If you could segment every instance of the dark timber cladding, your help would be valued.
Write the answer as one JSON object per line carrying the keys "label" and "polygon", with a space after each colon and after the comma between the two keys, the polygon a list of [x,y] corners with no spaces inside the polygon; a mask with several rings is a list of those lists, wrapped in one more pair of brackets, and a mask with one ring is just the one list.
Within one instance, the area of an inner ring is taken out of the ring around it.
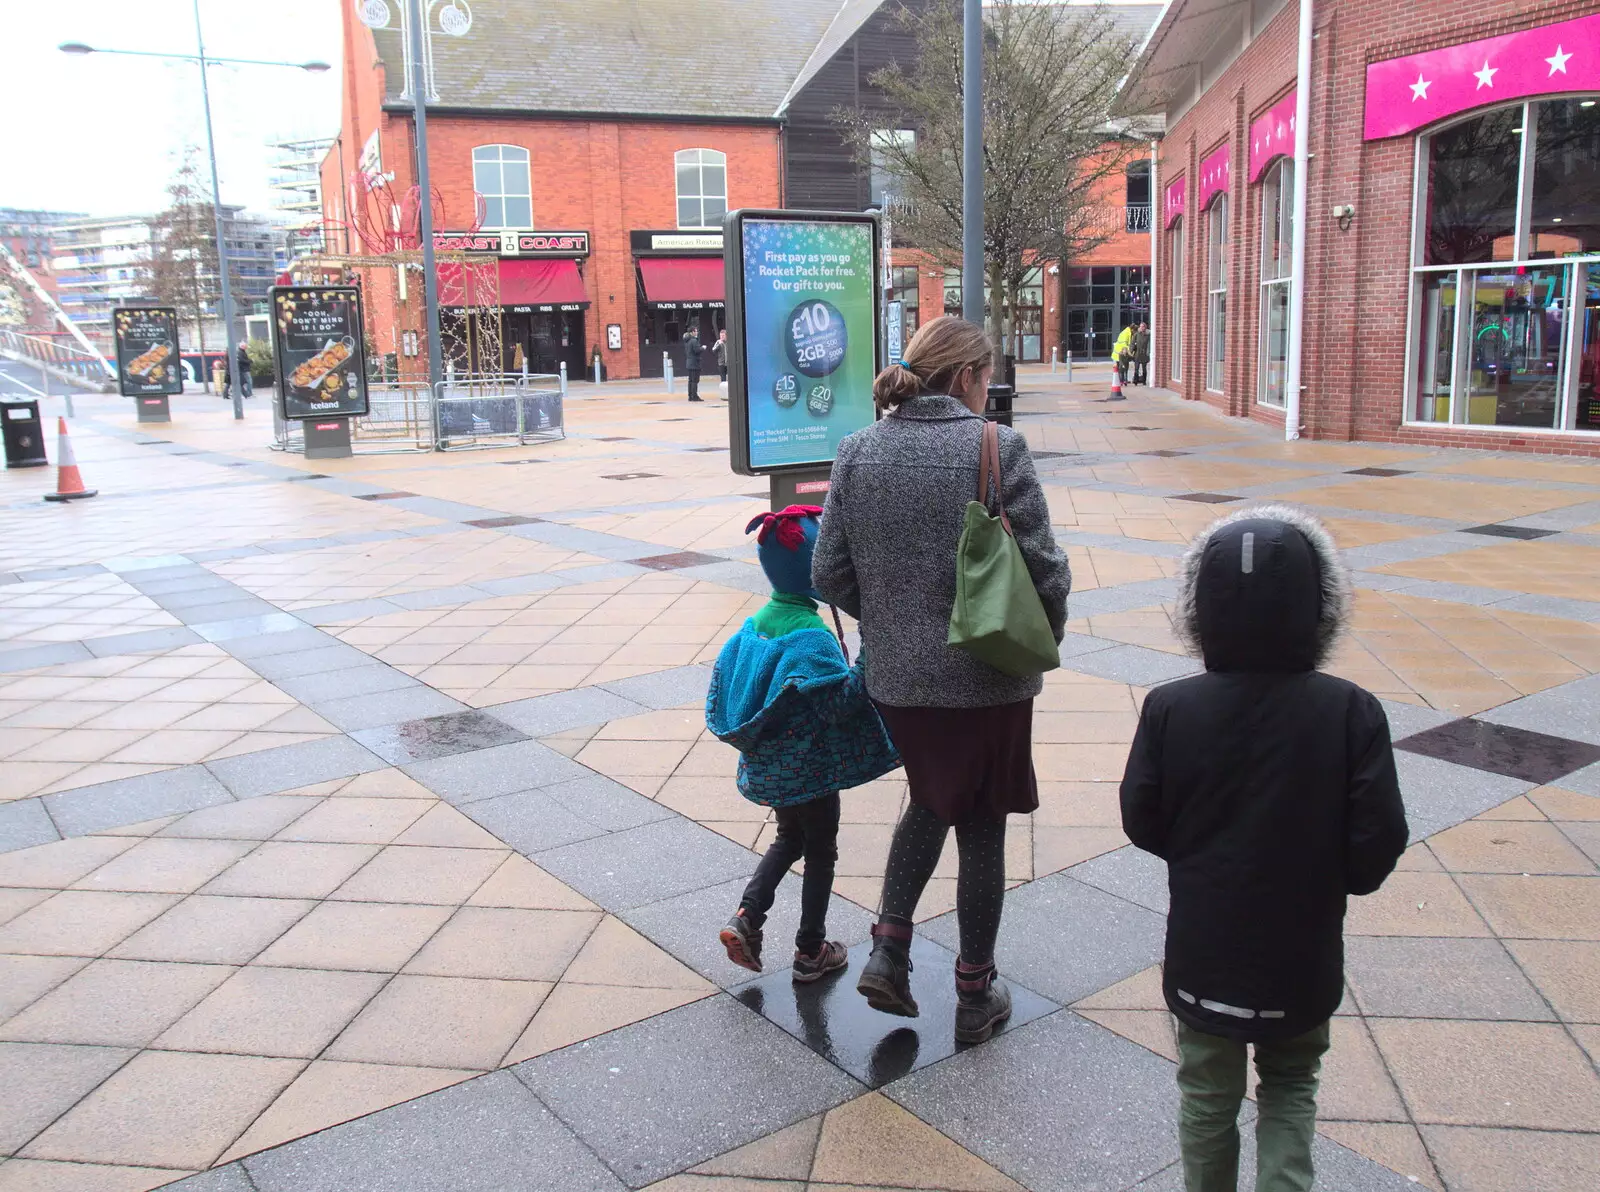
{"label": "dark timber cladding", "polygon": [[[869,203],[869,171],[856,162],[833,117],[840,107],[884,111],[887,127],[894,122],[882,93],[869,82],[872,75],[895,61],[909,72],[917,69],[915,38],[897,16],[903,4],[873,0],[849,0],[785,99],[783,135],[786,207],[819,210],[861,210]],[[919,0],[910,0],[909,6],[919,6]]]}

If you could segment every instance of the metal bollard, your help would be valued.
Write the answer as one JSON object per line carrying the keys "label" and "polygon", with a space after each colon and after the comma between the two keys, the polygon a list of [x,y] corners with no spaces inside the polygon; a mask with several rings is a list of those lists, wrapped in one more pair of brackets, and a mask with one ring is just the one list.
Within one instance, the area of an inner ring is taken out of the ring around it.
{"label": "metal bollard", "polygon": [[1066,354],[1066,378],[1069,383],[1073,380],[1073,362],[1072,353],[1069,349]]}
{"label": "metal bollard", "polygon": [[1051,353],[1051,373],[1054,374],[1057,368],[1058,346],[1052,346]]}
{"label": "metal bollard", "polygon": [[567,395],[568,377],[567,364],[564,360],[559,363],[559,379],[560,393],[564,399]]}
{"label": "metal bollard", "polygon": [[594,381],[597,385],[601,383],[601,372],[602,368],[600,356],[597,354],[593,360],[593,367]]}
{"label": "metal bollard", "polygon": [[666,393],[672,394],[674,390],[674,374],[673,365],[669,352],[663,351],[663,364]]}

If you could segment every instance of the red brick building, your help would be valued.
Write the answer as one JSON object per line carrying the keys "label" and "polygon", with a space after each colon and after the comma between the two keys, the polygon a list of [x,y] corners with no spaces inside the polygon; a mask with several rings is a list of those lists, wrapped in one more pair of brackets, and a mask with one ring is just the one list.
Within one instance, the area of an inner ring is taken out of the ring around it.
{"label": "red brick building", "polygon": [[[1600,454],[1600,409],[1594,391],[1600,343],[1600,4],[1570,0],[1487,0],[1468,9],[1442,1],[1316,0],[1308,96],[1301,428],[1305,436]],[[1279,0],[1175,1],[1153,32],[1124,90],[1123,108],[1166,115],[1156,174],[1161,227],[1155,285],[1155,381],[1239,416],[1283,424],[1293,319],[1293,253],[1299,4]]]}
{"label": "red brick building", "polygon": [[[597,347],[609,377],[661,375],[665,353],[681,368],[681,339],[692,322],[708,344],[722,325],[721,218],[738,206],[860,210],[882,202],[878,181],[847,147],[833,115],[840,106],[885,107],[871,77],[885,64],[914,58],[915,43],[887,0],[719,0],[691,9],[663,0],[616,4],[553,0],[481,9],[463,38],[433,30],[428,133],[438,246],[498,258],[502,361],[470,360],[473,367],[584,373]],[[414,136],[398,28],[368,29],[345,4],[341,131],[321,168],[328,251],[361,256],[374,239],[415,224]],[[1019,317],[1021,359],[1048,360],[1078,326],[1079,355],[1105,356],[1116,331],[1148,308],[1149,179],[1118,176],[1104,187],[1108,239],[1081,262],[1042,264]],[[908,330],[941,313],[960,282],[913,249],[894,247],[893,295],[906,303]],[[406,319],[371,318],[377,349],[386,354],[422,351],[401,329],[417,322],[412,309]],[[400,284],[391,271],[366,271],[369,309],[398,310]],[[1137,36],[1156,19],[1158,4],[1117,7],[1118,21]],[[446,265],[443,304],[463,292]]]}

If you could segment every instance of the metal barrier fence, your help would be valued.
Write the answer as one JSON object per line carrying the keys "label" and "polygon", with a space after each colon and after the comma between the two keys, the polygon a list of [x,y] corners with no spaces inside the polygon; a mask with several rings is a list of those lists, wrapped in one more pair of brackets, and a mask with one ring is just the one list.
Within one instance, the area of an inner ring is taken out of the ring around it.
{"label": "metal barrier fence", "polygon": [[7,329],[0,329],[0,352],[12,357],[36,363],[80,382],[89,388],[105,390],[116,376],[107,361],[102,357],[88,353],[77,347]]}
{"label": "metal barrier fence", "polygon": [[[369,414],[352,420],[352,450],[358,454],[370,454],[500,447],[564,438],[563,404],[558,375],[551,374],[458,377],[431,388],[424,382],[368,382]],[[299,421],[285,420],[275,399],[273,449],[297,453],[304,450],[304,431]]]}

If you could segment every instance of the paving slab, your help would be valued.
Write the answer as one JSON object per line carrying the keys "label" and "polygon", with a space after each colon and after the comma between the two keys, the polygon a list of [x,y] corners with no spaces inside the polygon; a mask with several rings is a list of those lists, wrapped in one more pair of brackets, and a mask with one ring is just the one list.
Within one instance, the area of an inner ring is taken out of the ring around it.
{"label": "paving slab", "polygon": [[510,1072],[494,1072],[242,1160],[257,1192],[509,1192],[614,1192],[625,1186]]}
{"label": "paving slab", "polygon": [[[812,984],[797,984],[783,962],[789,956],[783,940],[775,940],[774,971],[737,989],[735,998],[868,1086],[875,1089],[967,1049],[955,1040],[956,993],[954,985],[955,953],[922,937],[913,940],[911,986],[921,1014],[912,1020],[874,1011],[855,987],[873,945],[866,941],[851,947],[849,967]],[[995,1030],[998,1036],[1061,1008],[1013,981],[1008,982],[1013,1000],[1012,1017]]]}
{"label": "paving slab", "polygon": [[277,681],[274,685],[301,702],[314,707],[324,702],[419,686],[418,681],[400,670],[370,660],[367,664]]}
{"label": "paving slab", "polygon": [[466,705],[426,685],[417,684],[385,691],[318,702],[314,707],[318,715],[346,732],[375,728],[424,717],[467,711]]}
{"label": "paving slab", "polygon": [[639,1188],[858,1096],[865,1087],[765,1020],[726,995],[716,995],[519,1065],[513,1071],[630,1187]]}
{"label": "paving slab", "polygon": [[525,855],[538,854],[557,847],[606,835],[606,829],[589,819],[574,813],[549,796],[544,790],[529,790],[503,794],[459,804],[462,812],[501,841]]}
{"label": "paving slab", "polygon": [[600,687],[583,687],[520,700],[486,706],[483,711],[519,729],[530,736],[541,737],[575,728],[598,724],[648,711],[650,707]]}
{"label": "paving slab", "polygon": [[46,811],[44,803],[40,799],[32,798],[0,804],[0,853],[50,842],[60,839],[60,835]]}
{"label": "paving slab", "polygon": [[77,836],[233,801],[235,794],[203,765],[190,765],[78,788],[43,796],[47,811],[63,836]]}
{"label": "paving slab", "polygon": [[[756,979],[757,975],[729,961],[717,933],[738,906],[749,876],[741,876],[720,884],[691,891],[621,912],[620,918],[663,949],[724,989],[734,989]],[[765,925],[765,963],[767,971],[788,970],[800,917],[801,878],[790,873],[779,886]],[[831,898],[827,918],[828,938],[853,946],[867,940],[876,915],[837,894]],[[748,869],[752,874],[757,860],[751,856]]]}
{"label": "paving slab", "polygon": [[1133,645],[1118,645],[1074,656],[1068,669],[1102,678],[1137,686],[1148,687],[1200,672],[1204,668],[1197,659]]}
{"label": "paving slab", "polygon": [[385,762],[356,742],[346,737],[328,737],[320,740],[295,743],[206,763],[206,767],[237,799],[269,794],[339,778],[349,777],[385,768]]}
{"label": "paving slab", "polygon": [[567,780],[590,777],[594,772],[535,740],[522,741],[450,756],[409,763],[401,767],[403,771],[446,800],[456,804],[466,804],[477,800],[529,790]]}
{"label": "paving slab", "polygon": [[1064,870],[1066,875],[1159,914],[1167,914],[1169,906],[1168,865],[1161,859],[1130,844]]}
{"label": "paving slab", "polygon": [[1395,758],[1412,842],[1419,840],[1469,819],[1534,788],[1533,783],[1398,749]]}
{"label": "paving slab", "polygon": [[683,666],[603,684],[603,688],[626,699],[653,709],[663,709],[704,701],[709,687],[711,671],[707,666]]}
{"label": "paving slab", "polygon": [[[1008,892],[995,954],[1001,972],[1056,1003],[1067,1005],[1157,963],[1164,953],[1165,919],[1162,915],[1058,872]],[[954,911],[924,923],[918,930],[951,950],[959,950],[959,935]]]}
{"label": "paving slab", "polygon": [[1480,714],[1477,719],[1600,745],[1600,675],[1592,675],[1510,702]]}
{"label": "paving slab", "polygon": [[886,1092],[894,1101],[1035,1192],[1121,1192],[1167,1167],[1178,1155],[1174,1064],[1070,1012],[1061,1011],[888,1085]]}
{"label": "paving slab", "polygon": [[[1539,1021],[1555,1021],[1554,1013],[1499,940],[1353,936],[1346,940],[1346,978],[1364,1015],[1380,1017]],[[1450,975],[1448,980],[1421,979],[1421,974]]]}
{"label": "paving slab", "polygon": [[476,709],[405,721],[387,726],[361,730],[351,733],[356,740],[393,766],[457,755],[530,739],[526,734],[501,720]]}
{"label": "paving slab", "polygon": [[723,836],[692,821],[677,817],[543,852],[535,859],[539,866],[614,914],[741,877],[748,878],[756,862],[753,853]]}
{"label": "paving slab", "polygon": [[208,640],[193,628],[179,626],[140,631],[88,639],[82,643],[94,657],[105,657],[123,654],[147,652],[151,653],[164,651]]}

